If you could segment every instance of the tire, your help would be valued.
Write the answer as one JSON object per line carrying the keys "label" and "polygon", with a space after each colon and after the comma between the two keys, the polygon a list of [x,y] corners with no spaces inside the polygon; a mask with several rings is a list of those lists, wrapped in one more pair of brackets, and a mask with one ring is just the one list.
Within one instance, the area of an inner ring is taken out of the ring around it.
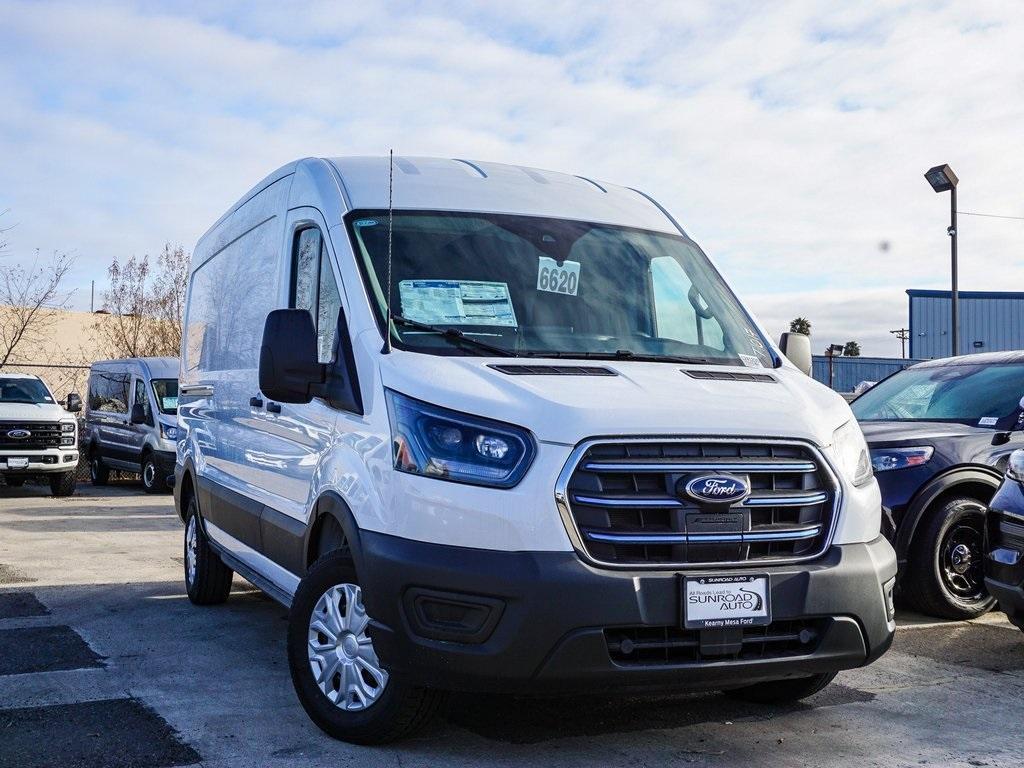
{"label": "tire", "polygon": [[908,603],[918,611],[935,617],[958,620],[977,618],[992,609],[996,601],[985,590],[983,577],[985,504],[971,497],[955,497],[934,508],[922,522],[910,548],[910,556],[902,592]]}
{"label": "tire", "polygon": [[25,483],[25,478],[11,477],[13,478],[5,478],[5,484],[9,487],[22,487]]}
{"label": "tire", "polygon": [[110,471],[104,464],[96,447],[94,445],[90,450],[89,457],[90,479],[93,486],[104,486],[108,484]]}
{"label": "tire", "polygon": [[763,682],[740,688],[724,691],[728,696],[745,701],[762,704],[779,704],[795,702],[813,695],[828,686],[838,674],[833,672],[815,675],[808,677]]}
{"label": "tire", "polygon": [[203,528],[196,499],[192,497],[189,501],[186,512],[184,543],[184,574],[186,590],[190,601],[196,605],[213,605],[225,602],[230,592],[234,572],[223,563],[219,556],[210,545]]}
{"label": "tire", "polygon": [[160,476],[160,472],[159,467],[151,452],[146,452],[142,457],[140,475],[143,487],[146,492],[152,494],[165,492],[166,488],[166,482]]}
{"label": "tire", "polygon": [[[293,684],[300,703],[314,723],[330,736],[348,742],[365,745],[386,743],[409,735],[424,727],[435,715],[445,698],[442,692],[409,686],[397,675],[389,674],[378,660],[366,630],[368,619],[363,608],[357,574],[350,558],[345,551],[334,551],[320,558],[309,570],[298,586],[290,611],[288,631],[288,658]],[[336,672],[319,685],[313,665],[321,673],[329,663]],[[317,640],[322,654],[316,654],[312,645]],[[313,625],[321,629],[312,641]]]}
{"label": "tire", "polygon": [[76,489],[76,483],[77,479],[75,471],[50,475],[49,480],[52,495],[55,497],[65,497],[73,495]]}

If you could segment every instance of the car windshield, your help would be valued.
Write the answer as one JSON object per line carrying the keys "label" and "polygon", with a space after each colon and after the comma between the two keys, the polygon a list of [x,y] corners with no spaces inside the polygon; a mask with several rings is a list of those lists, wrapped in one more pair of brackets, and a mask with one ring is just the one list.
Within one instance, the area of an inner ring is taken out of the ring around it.
{"label": "car windshield", "polygon": [[390,289],[388,285],[388,211],[360,211],[347,216],[348,228],[383,329],[387,297],[391,299],[392,339],[397,347],[434,354],[505,354],[515,356],[642,359],[771,367],[775,363],[764,339],[698,246],[681,236],[567,220],[494,214],[402,211],[394,213]]}
{"label": "car windshield", "polygon": [[1016,416],[1020,399],[1024,392],[1024,364],[959,364],[946,366],[932,366],[909,368],[886,379],[854,401],[851,407],[859,421],[950,421],[984,426],[1005,428]]}
{"label": "car windshield", "polygon": [[0,377],[0,403],[52,404],[54,401],[44,384],[37,379],[5,377]]}
{"label": "car windshield", "polygon": [[178,389],[178,379],[154,379],[152,385],[157,405],[162,413],[167,414],[177,414]]}

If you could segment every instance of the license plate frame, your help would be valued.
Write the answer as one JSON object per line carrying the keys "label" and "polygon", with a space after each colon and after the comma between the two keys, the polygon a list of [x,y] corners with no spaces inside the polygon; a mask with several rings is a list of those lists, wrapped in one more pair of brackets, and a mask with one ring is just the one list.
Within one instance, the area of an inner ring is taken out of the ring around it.
{"label": "license plate frame", "polygon": [[25,457],[15,457],[11,456],[6,458],[7,469],[27,469],[29,465],[29,458]]}
{"label": "license plate frame", "polygon": [[[684,629],[714,629],[739,628],[768,625],[772,622],[771,599],[771,581],[768,573],[752,574],[711,574],[684,576],[681,580],[680,601]],[[697,597],[703,595],[712,599],[706,600],[691,600],[691,595]],[[741,600],[729,600],[731,596]],[[758,605],[757,597],[762,604]]]}

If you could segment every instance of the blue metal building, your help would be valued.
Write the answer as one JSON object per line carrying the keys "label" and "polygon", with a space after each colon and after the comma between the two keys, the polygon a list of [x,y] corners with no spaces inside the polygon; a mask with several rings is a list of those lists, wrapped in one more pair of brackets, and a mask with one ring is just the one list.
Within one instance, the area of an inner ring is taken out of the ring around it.
{"label": "blue metal building", "polygon": [[[1017,350],[1024,350],[1024,292],[992,292],[960,291],[959,296],[959,354]],[[947,357],[952,354],[950,335],[951,291],[908,289],[910,342],[909,355],[914,358],[929,359]]]}
{"label": "blue metal building", "polygon": [[[832,388],[838,392],[852,392],[858,384],[865,381],[876,382],[908,366],[921,361],[914,359],[882,358],[878,357],[845,357],[837,356],[832,359],[833,373]],[[824,355],[814,355],[812,359],[812,375],[814,379],[829,386],[829,357]]]}

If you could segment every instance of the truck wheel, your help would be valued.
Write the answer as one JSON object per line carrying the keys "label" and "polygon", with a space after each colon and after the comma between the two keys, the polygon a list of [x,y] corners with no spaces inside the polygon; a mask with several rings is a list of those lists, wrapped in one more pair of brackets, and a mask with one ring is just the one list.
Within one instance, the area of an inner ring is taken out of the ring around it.
{"label": "truck wheel", "polygon": [[90,451],[89,457],[90,479],[93,486],[103,486],[108,484],[110,470],[104,465],[97,449],[94,446]]}
{"label": "truck wheel", "polygon": [[77,473],[73,471],[50,475],[49,481],[52,495],[56,497],[64,497],[73,495],[76,488]]}
{"label": "truck wheel", "polygon": [[361,589],[351,560],[345,552],[336,551],[319,558],[299,584],[290,610],[288,632],[288,657],[293,684],[300,702],[312,721],[331,737],[358,744],[381,744],[409,735],[428,723],[444,700],[442,692],[409,686],[397,675],[390,674],[380,662],[367,631],[369,620],[363,605]]}
{"label": "truck wheel", "polygon": [[186,591],[191,602],[196,605],[213,605],[225,602],[229,595],[233,576],[233,571],[225,565],[209,543],[202,526],[197,502],[194,497],[189,500],[187,508],[184,541],[184,570]]}
{"label": "truck wheel", "polygon": [[159,493],[166,490],[166,486],[165,477],[160,477],[159,470],[152,453],[147,452],[142,458],[141,467],[141,477],[144,490],[148,493]]}
{"label": "truck wheel", "polygon": [[11,477],[13,478],[5,478],[5,484],[9,487],[22,487],[25,482],[25,478]]}
{"label": "truck wheel", "polygon": [[764,682],[725,691],[728,696],[745,701],[763,704],[778,704],[797,701],[808,697],[822,690],[832,682],[837,672],[820,674],[807,677]]}
{"label": "truck wheel", "polygon": [[975,618],[989,611],[996,601],[985,590],[983,574],[985,505],[974,498],[957,496],[931,511],[914,537],[902,592],[909,603],[920,612],[937,617],[960,620]]}

